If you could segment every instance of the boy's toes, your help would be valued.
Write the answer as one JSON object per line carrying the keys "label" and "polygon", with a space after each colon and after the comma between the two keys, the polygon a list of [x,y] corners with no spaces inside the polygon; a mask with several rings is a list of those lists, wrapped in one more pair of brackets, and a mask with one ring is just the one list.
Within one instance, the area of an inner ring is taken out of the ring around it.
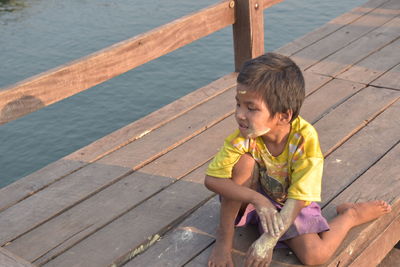
{"label": "boy's toes", "polygon": [[384,202],[383,206],[384,204],[383,208],[384,206],[384,211],[386,212],[390,212],[391,210],[391,205],[384,201],[382,202]]}
{"label": "boy's toes", "polygon": [[391,205],[389,204],[385,201],[381,200],[378,200],[375,202],[377,206],[379,206],[383,213],[389,213],[391,210]]}

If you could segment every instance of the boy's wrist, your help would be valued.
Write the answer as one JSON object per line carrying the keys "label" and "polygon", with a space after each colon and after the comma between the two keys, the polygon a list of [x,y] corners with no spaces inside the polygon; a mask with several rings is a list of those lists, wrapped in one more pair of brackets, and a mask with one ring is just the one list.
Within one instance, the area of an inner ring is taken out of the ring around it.
{"label": "boy's wrist", "polygon": [[256,191],[254,195],[253,193],[251,204],[252,204],[256,207],[263,207],[268,206],[266,207],[273,206],[271,202],[264,196],[261,194],[257,192]]}

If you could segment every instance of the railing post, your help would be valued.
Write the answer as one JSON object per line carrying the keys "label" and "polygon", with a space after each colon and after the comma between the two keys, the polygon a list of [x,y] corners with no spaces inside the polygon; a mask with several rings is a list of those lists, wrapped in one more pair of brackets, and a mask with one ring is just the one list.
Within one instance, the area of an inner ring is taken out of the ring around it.
{"label": "railing post", "polygon": [[234,47],[235,67],[235,71],[239,71],[240,68],[245,61],[263,54],[264,52],[264,35],[263,0],[235,0],[235,15],[236,19],[233,28]]}

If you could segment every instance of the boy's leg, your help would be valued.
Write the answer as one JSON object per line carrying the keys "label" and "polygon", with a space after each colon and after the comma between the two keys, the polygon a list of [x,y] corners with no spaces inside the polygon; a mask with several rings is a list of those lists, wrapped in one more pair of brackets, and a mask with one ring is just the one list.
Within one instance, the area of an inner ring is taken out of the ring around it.
{"label": "boy's leg", "polygon": [[[233,243],[235,220],[243,204],[243,208],[248,203],[241,203],[241,202],[221,197],[220,222],[217,232],[216,241],[208,262],[208,266],[212,267],[217,266],[233,266],[231,251]],[[251,156],[252,155],[244,154],[235,165],[232,178],[235,183],[244,186],[255,189],[254,187],[258,178],[255,172],[257,164]],[[240,169],[240,171],[235,171],[235,169]]]}
{"label": "boy's leg", "polygon": [[310,265],[317,265],[325,263],[332,256],[344,239],[348,232],[351,228],[375,219],[391,211],[390,205],[383,201],[370,201],[372,202],[356,203],[346,203],[338,206],[337,208],[338,216],[329,222],[330,230],[319,234],[305,234],[286,241],[287,245],[291,248],[303,264]]}

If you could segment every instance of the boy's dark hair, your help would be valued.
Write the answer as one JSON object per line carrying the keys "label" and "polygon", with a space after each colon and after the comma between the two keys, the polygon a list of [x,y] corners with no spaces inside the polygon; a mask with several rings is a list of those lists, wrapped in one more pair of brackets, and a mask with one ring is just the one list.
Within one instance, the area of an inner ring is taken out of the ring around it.
{"label": "boy's dark hair", "polygon": [[299,67],[288,57],[274,53],[267,53],[263,55],[245,62],[241,69],[237,78],[237,82],[246,86],[250,89],[260,93],[266,103],[271,114],[273,116],[278,112],[283,113],[291,109],[293,113],[292,120],[294,120],[298,115],[305,97],[305,85],[303,76]]}

